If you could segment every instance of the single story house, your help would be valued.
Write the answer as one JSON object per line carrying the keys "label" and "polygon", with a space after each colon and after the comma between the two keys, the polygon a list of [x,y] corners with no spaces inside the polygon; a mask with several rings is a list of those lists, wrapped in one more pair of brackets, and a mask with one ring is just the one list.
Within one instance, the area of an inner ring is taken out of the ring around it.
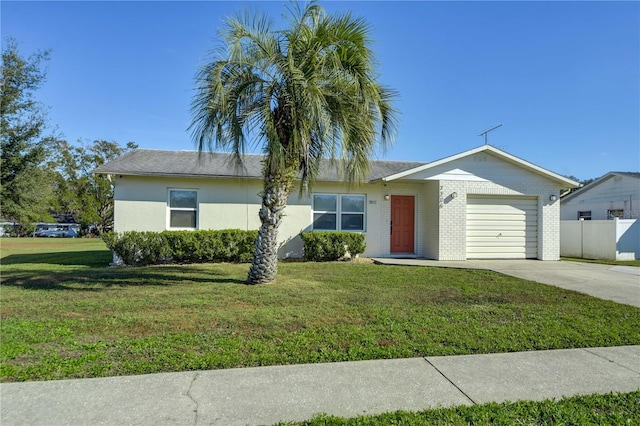
{"label": "single story house", "polygon": [[[290,196],[279,232],[281,258],[300,257],[303,249],[300,232],[314,230],[332,230],[364,233],[367,247],[364,256],[386,257],[401,256],[448,260],[491,258],[558,260],[560,253],[559,231],[561,190],[580,186],[576,182],[489,145],[484,145],[434,162],[372,161],[370,173],[359,185],[348,185],[327,159],[310,194],[299,194],[297,190]],[[114,186],[114,228],[116,232],[133,231],[157,231],[179,229],[258,229],[261,192],[261,155],[245,155],[242,167],[236,166],[228,153],[211,153],[137,149],[97,168],[94,173],[110,175]]]}
{"label": "single story house", "polygon": [[640,172],[610,172],[580,189],[561,198],[561,220],[603,220],[612,219],[616,217],[620,219],[638,219],[640,210]]}

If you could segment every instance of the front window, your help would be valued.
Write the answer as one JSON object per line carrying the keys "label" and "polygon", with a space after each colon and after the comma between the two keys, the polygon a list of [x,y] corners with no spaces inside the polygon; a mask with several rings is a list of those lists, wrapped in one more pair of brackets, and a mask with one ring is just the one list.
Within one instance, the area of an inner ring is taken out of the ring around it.
{"label": "front window", "polygon": [[365,195],[344,195],[332,194],[313,194],[313,230],[320,230],[349,231],[365,231]]}
{"label": "front window", "polygon": [[193,190],[169,190],[169,228],[188,229],[196,229],[197,225],[197,191]]}
{"label": "front window", "polygon": [[317,194],[313,196],[313,230],[337,230],[337,195]]}

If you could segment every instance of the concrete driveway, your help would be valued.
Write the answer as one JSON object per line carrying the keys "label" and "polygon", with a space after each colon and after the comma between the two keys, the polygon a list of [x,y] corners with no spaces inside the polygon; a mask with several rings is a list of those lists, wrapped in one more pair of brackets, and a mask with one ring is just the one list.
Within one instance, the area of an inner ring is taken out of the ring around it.
{"label": "concrete driveway", "polygon": [[634,306],[640,307],[640,268],[636,267],[607,265],[579,262],[557,261],[522,260],[479,260],[457,261],[439,261],[419,259],[404,259],[374,258],[375,262],[381,264],[406,265],[489,270],[524,279],[551,285],[588,294],[592,296]]}

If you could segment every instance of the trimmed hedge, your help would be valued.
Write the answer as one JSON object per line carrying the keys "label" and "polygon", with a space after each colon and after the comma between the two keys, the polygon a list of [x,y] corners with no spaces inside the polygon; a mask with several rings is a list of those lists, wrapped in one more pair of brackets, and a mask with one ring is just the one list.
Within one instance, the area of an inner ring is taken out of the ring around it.
{"label": "trimmed hedge", "polygon": [[349,257],[353,258],[365,251],[366,247],[363,234],[348,232],[314,231],[302,233],[300,235],[304,243],[304,259],[310,261],[334,261]]}
{"label": "trimmed hedge", "polygon": [[258,231],[233,230],[166,231],[158,232],[143,232],[131,231],[120,234],[111,232],[101,235],[107,247],[119,257],[124,264],[135,266],[169,263],[237,262],[251,262]]}

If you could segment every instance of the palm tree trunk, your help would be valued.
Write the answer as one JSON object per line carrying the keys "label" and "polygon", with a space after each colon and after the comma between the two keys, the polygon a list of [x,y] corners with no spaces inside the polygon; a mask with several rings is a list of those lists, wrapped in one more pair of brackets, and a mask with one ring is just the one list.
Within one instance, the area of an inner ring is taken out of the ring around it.
{"label": "palm tree trunk", "polygon": [[274,281],[277,275],[278,259],[278,229],[282,220],[288,197],[292,188],[293,179],[288,179],[286,173],[276,177],[271,173],[266,173],[263,185],[262,204],[259,213],[261,223],[255,245],[254,255],[247,279],[247,284],[260,284]]}

